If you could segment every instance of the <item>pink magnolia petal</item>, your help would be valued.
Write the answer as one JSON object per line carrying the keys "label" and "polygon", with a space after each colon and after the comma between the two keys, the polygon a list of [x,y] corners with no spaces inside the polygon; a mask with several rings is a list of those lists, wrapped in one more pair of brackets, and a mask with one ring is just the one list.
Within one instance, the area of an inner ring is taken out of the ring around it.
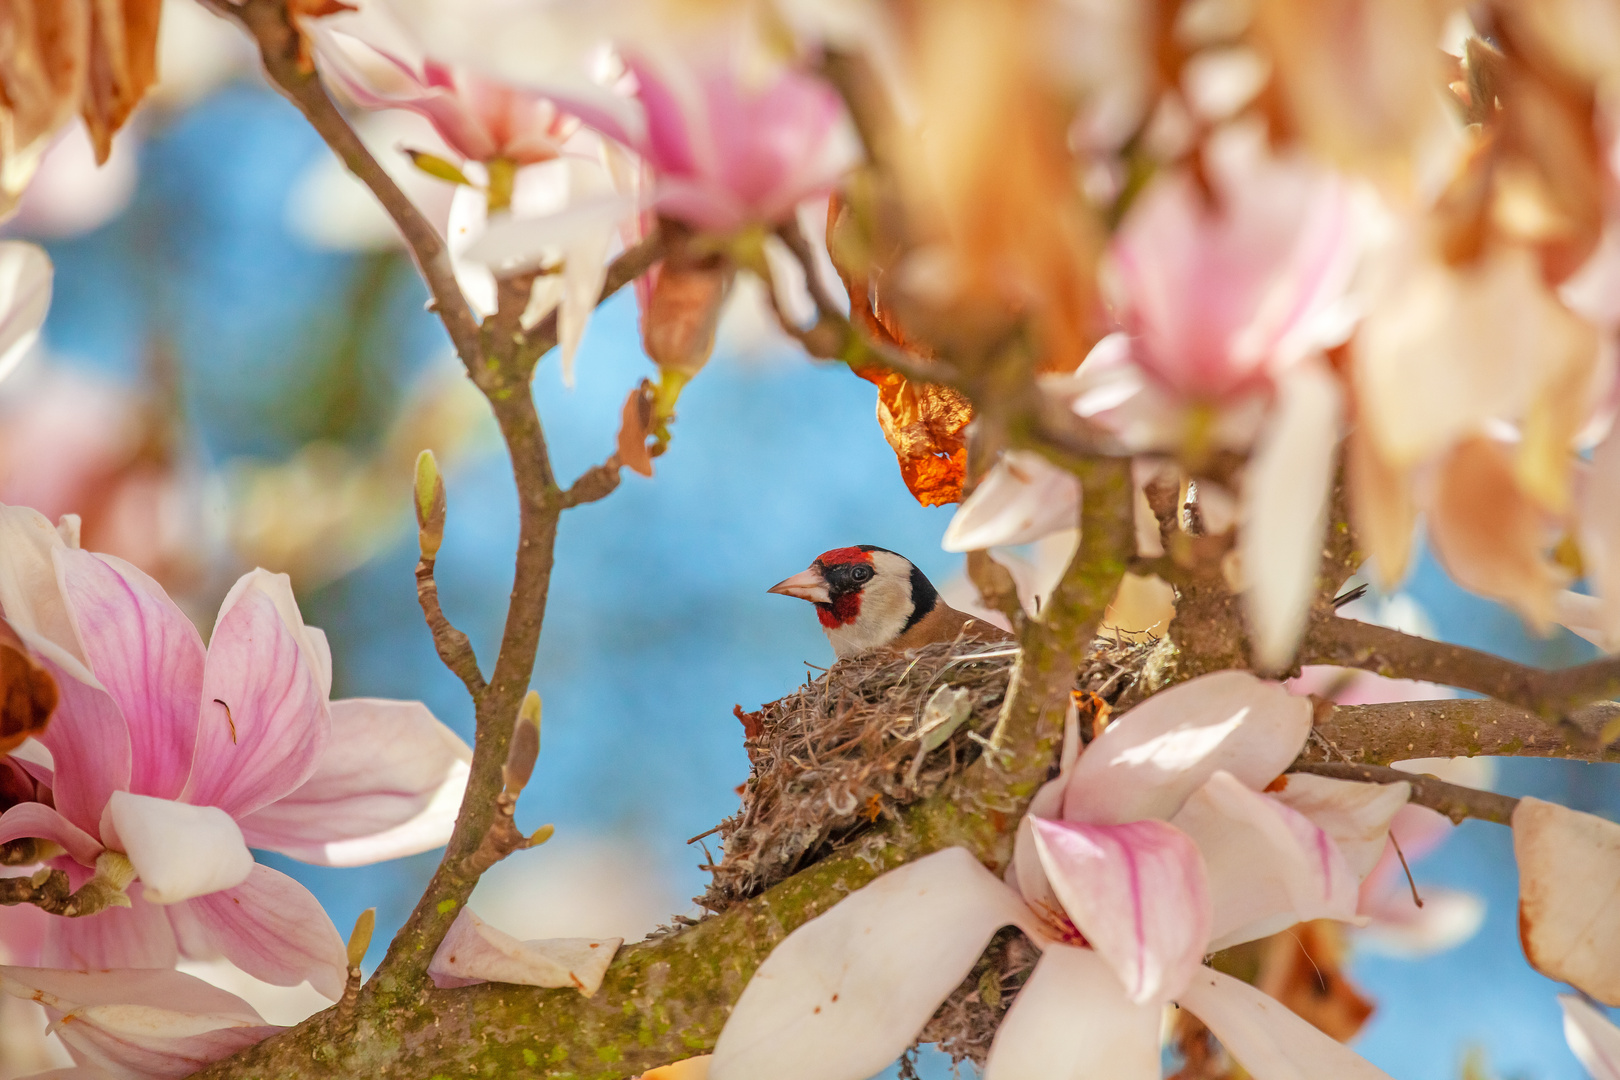
{"label": "pink magnolia petal", "polygon": [[56,810],[41,803],[31,802],[18,804],[0,814],[0,844],[23,838],[37,838],[51,841],[59,845],[78,862],[86,866],[92,866],[104,847],[93,836],[81,829]]}
{"label": "pink magnolia petal", "polygon": [[192,624],[155,581],[135,567],[111,556],[60,548],[54,554],[62,589],[92,672],[119,707],[129,730],[132,752],[130,790],[140,794],[173,799],[183,787],[190,767],[197,728],[197,705],[202,693],[204,652],[200,637]]}
{"label": "pink magnolia petal", "polygon": [[435,954],[428,973],[439,988],[465,986],[487,981],[550,988],[575,988],[588,997],[596,993],[623,938],[597,939],[574,938],[521,941],[483,922],[469,908],[463,907]]}
{"label": "pink magnolia petal", "polygon": [[1277,404],[1260,437],[1245,473],[1238,547],[1245,582],[1244,599],[1255,661],[1260,669],[1271,672],[1283,671],[1293,659],[1315,590],[1334,471],[1342,410],[1340,385],[1323,364],[1313,362],[1297,365],[1278,382]]}
{"label": "pink magnolia petal", "polygon": [[760,966],[737,1002],[715,1047],[711,1080],[749,1080],[766,1075],[776,1080],[865,1080],[883,1070],[909,1045],[950,991],[966,976],[996,930],[1011,923],[1035,932],[1035,921],[1023,903],[964,849],[950,847],[883,875],[791,933]]}
{"label": "pink magnolia petal", "polygon": [[53,774],[51,784],[56,807],[78,827],[93,834],[97,832],[107,800],[114,791],[130,789],[133,773],[133,751],[130,731],[116,702],[103,690],[76,679],[49,659],[44,660],[58,686],[59,701],[57,710],[41,741],[52,754]]}
{"label": "pink magnolia petal", "polygon": [[1072,921],[1118,977],[1134,1003],[1163,1003],[1173,999],[1204,957],[1211,927],[1211,902],[1201,854],[1188,837],[1162,821],[1143,821],[1120,825],[1098,826],[1034,819],[1034,842],[1052,887]]}
{"label": "pink magnolia petal", "polygon": [[1407,803],[1393,818],[1389,830],[1393,843],[1387,843],[1374,869],[1363,878],[1362,891],[1364,903],[1369,896],[1380,892],[1406,889],[1405,872],[1393,845],[1398,842],[1409,865],[1438,846],[1456,827],[1449,819],[1429,808]]}
{"label": "pink magnolia petal", "polygon": [[1450,949],[1472,938],[1483,924],[1487,912],[1484,900],[1471,893],[1425,884],[1419,886],[1423,907],[1416,906],[1404,877],[1398,883],[1369,898],[1364,891],[1358,910],[1372,921],[1356,934],[1356,947],[1402,959],[1419,959]]}
{"label": "pink magnolia petal", "polygon": [[958,509],[946,530],[942,544],[946,551],[970,551],[999,546],[1029,544],[1053,532],[1077,529],[1080,520],[1081,488],[1077,476],[1048,462],[1043,456],[1029,451],[1010,451],[1002,457]]}
{"label": "pink magnolia petal", "polygon": [[213,633],[217,638],[221,625],[240,600],[249,594],[256,594],[271,601],[286,632],[292,636],[307,667],[315,676],[322,691],[322,701],[330,694],[331,653],[323,631],[305,626],[292,587],[289,575],[256,569],[240,577],[228,592],[220,607]]}
{"label": "pink magnolia petal", "polygon": [[1202,968],[1179,998],[1179,1003],[1207,1025],[1222,1045],[1254,1080],[1391,1080],[1385,1073],[1257,988],[1209,968]]}
{"label": "pink magnolia petal", "polygon": [[1319,918],[1356,921],[1359,882],[1328,835],[1300,813],[1246,787],[1226,772],[1217,772],[1170,822],[1188,834],[1205,857],[1214,912],[1211,952],[1276,932],[1301,921]]}
{"label": "pink magnolia petal", "polygon": [[1092,950],[1053,944],[1047,948],[997,1030],[984,1071],[986,1080],[1160,1080],[1160,1007],[1131,1002],[1110,966]]}
{"label": "pink magnolia petal", "polygon": [[35,651],[83,677],[89,673],[58,582],[52,552],[64,544],[60,534],[44,515],[29,507],[0,505],[0,611]]}
{"label": "pink magnolia petal", "polygon": [[333,675],[333,665],[330,644],[324,631],[315,627],[305,627],[310,644],[309,657],[314,669],[318,686],[323,697],[330,699]]}
{"label": "pink magnolia petal", "polygon": [[1391,823],[1408,802],[1411,787],[1406,782],[1386,785],[1353,782],[1295,772],[1283,778],[1283,787],[1268,792],[1274,800],[1297,811],[1326,832],[1344,856],[1351,873],[1360,881],[1366,879],[1377,865],[1387,846]]}
{"label": "pink magnolia petal", "polygon": [[417,853],[437,847],[448,841],[465,787],[472,750],[419,702],[351,699],[331,703],[332,736],[313,776],[291,794],[243,818],[240,823],[249,846],[278,851],[307,862],[337,866],[361,865]]}
{"label": "pink magnolia petal", "polygon": [[263,865],[255,865],[247,879],[239,886],[187,901],[169,909],[182,954],[193,959],[207,959],[221,954],[250,975],[277,986],[293,986],[307,980],[316,991],[335,1001],[343,993],[348,965],[343,940],[315,897],[293,879]]}
{"label": "pink magnolia petal", "polygon": [[319,667],[301,623],[290,627],[275,594],[249,575],[250,587],[234,589],[224,605],[209,648],[192,773],[183,796],[188,802],[218,806],[240,818],[294,791],[313,774],[330,735],[329,711],[318,683]]}
{"label": "pink magnolia petal", "polygon": [[255,864],[237,825],[224,810],[115,791],[106,807],[112,833],[106,839],[120,846],[134,866],[144,887],[147,901],[157,904],[172,904],[237,886],[247,879]]}
{"label": "pink magnolia petal", "polygon": [[1558,999],[1564,1014],[1564,1033],[1571,1050],[1594,1080],[1620,1080],[1620,1030],[1596,1009],[1579,997],[1571,994],[1560,994]]}
{"label": "pink magnolia petal", "polygon": [[75,918],[53,918],[48,925],[42,959],[46,966],[84,971],[94,971],[111,968],[172,968],[178,959],[174,934],[165,909],[145,901],[139,882],[130,886],[131,908],[112,907],[95,915]]}
{"label": "pink magnolia petal", "polygon": [[211,1062],[222,1059],[283,1029],[267,1024],[246,1002],[197,978],[176,971],[115,970],[84,973],[34,968],[0,967],[0,989],[15,996],[40,1001],[52,1020],[51,1028],[80,1059],[116,1078],[182,1078]]}
{"label": "pink magnolia petal", "polygon": [[1520,800],[1511,820],[1520,879],[1520,935],[1526,957],[1535,968],[1551,978],[1568,982],[1607,1005],[1620,1005],[1620,966],[1613,961],[1620,953],[1620,824],[1526,796]]}
{"label": "pink magnolia petal", "polygon": [[1162,692],[1121,715],[1081,755],[1070,778],[1062,813],[1067,820],[1104,824],[1169,817],[1218,770],[1227,770],[1253,789],[1263,788],[1295,759],[1310,729],[1310,702],[1244,672],[1230,671],[1201,676]]}

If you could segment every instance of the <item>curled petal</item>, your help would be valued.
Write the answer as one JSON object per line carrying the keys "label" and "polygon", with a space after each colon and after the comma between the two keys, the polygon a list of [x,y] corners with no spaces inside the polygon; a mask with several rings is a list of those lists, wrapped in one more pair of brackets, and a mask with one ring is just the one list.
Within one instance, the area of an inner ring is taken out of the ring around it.
{"label": "curled petal", "polygon": [[1217,771],[1170,822],[1191,837],[1205,857],[1215,920],[1209,948],[1213,951],[1274,933],[1298,922],[1319,918],[1356,921],[1359,879],[1352,874],[1344,858],[1328,835],[1303,815],[1243,785],[1228,773]]}
{"label": "curled petal", "polygon": [[946,551],[960,552],[1031,543],[1055,532],[1076,529],[1080,520],[1081,488],[1077,476],[1048,462],[1043,456],[1029,451],[1008,451],[956,511],[941,543]]}
{"label": "curled petal", "polygon": [[190,900],[169,909],[181,953],[191,959],[208,959],[222,955],[251,976],[278,986],[293,986],[307,980],[316,991],[335,1001],[341,994],[346,980],[347,960],[344,942],[315,897],[296,880],[258,863],[241,885]]}
{"label": "curled petal", "polygon": [[713,1080],[737,1080],[770,1075],[775,1080],[865,1080],[888,1066],[912,1041],[950,991],[966,976],[996,930],[1011,923],[1032,931],[1036,925],[1027,907],[964,849],[950,847],[885,874],[790,934],[761,965],[740,997],[716,1045],[710,1073]]}
{"label": "curled petal", "polygon": [[1285,689],[1242,672],[1230,671],[1201,676],[1155,695],[1118,717],[1081,755],[1071,775],[1063,806],[1064,819],[1101,824],[1169,817],[1218,770],[1226,770],[1253,789],[1263,788],[1295,759],[1310,729],[1310,705],[1306,699],[1292,696]]}
{"label": "curled petal", "polygon": [[1157,1080],[1160,1076],[1159,1036],[1161,1009],[1132,1002],[1126,995],[1111,967],[1091,950],[1053,944],[1047,948],[998,1029],[985,1068],[985,1080]]}
{"label": "curled petal", "polygon": [[1302,814],[1325,832],[1344,856],[1350,871],[1358,881],[1365,879],[1378,863],[1386,847],[1391,822],[1406,805],[1410,796],[1410,785],[1406,783],[1384,785],[1353,782],[1300,773],[1286,775],[1283,787],[1269,791],[1272,798]]}
{"label": "curled petal", "polygon": [[1299,364],[1278,382],[1278,405],[1260,437],[1244,478],[1239,549],[1245,581],[1244,597],[1256,663],[1267,672],[1286,669],[1295,652],[1315,589],[1334,471],[1342,395],[1337,380],[1319,363]]}
{"label": "curled petal", "polygon": [[82,650],[57,579],[52,553],[55,548],[65,546],[59,533],[45,516],[30,507],[0,505],[0,595],[0,610],[32,649],[84,680],[90,678]]}
{"label": "curled petal", "polygon": [[119,970],[76,972],[36,968],[0,967],[0,989],[17,997],[39,1001],[50,1016],[52,1029],[79,1059],[121,1080],[182,1077],[283,1030],[267,1023],[249,1004],[238,997],[189,975],[173,970]]}
{"label": "curled petal", "polygon": [[91,835],[78,827],[53,808],[39,802],[24,802],[16,805],[0,814],[0,844],[23,838],[37,838],[51,841],[59,845],[78,862],[86,866],[93,866],[97,857],[103,849],[101,844]]}
{"label": "curled petal", "polygon": [[332,737],[311,778],[287,796],[243,818],[240,823],[248,846],[278,851],[306,862],[335,866],[356,866],[405,856],[443,845],[449,838],[467,781],[471,750],[419,702],[372,699],[349,699],[331,703]]}
{"label": "curled petal", "polygon": [[114,557],[60,547],[53,552],[61,587],[91,670],[116,703],[128,727],[132,751],[130,789],[138,794],[172,799],[183,789],[190,766],[197,730],[197,704],[203,689],[204,648],[196,629],[155,580],[133,566]]}
{"label": "curled petal", "polygon": [[145,887],[145,897],[154,904],[172,904],[239,885],[246,879],[255,864],[236,823],[224,810],[114,791],[106,809],[113,835],[106,836],[127,854]]}
{"label": "curled petal", "polygon": [[429,968],[429,974],[440,988],[464,986],[487,981],[550,988],[575,988],[588,997],[596,992],[622,940],[573,938],[521,941],[483,922],[469,908],[463,907],[438,949]]}
{"label": "curled petal", "polygon": [[1551,978],[1568,982],[1608,1005],[1620,1005],[1620,968],[1613,960],[1620,952],[1620,824],[1526,796],[1521,799],[1512,817],[1514,848],[1520,875],[1520,935],[1526,957],[1535,968]]}
{"label": "curled petal", "polygon": [[292,792],[313,773],[330,736],[329,710],[319,686],[320,661],[285,588],[286,576],[258,573],[244,577],[225,601],[209,646],[192,771],[184,796],[188,802],[218,806],[239,818]]}
{"label": "curled petal", "polygon": [[1387,1074],[1253,986],[1209,968],[1201,968],[1177,1002],[1199,1017],[1253,1080],[1298,1080],[1302,1078],[1342,1080],[1389,1080]]}
{"label": "curled petal", "polygon": [[1620,1030],[1597,1010],[1576,995],[1562,994],[1558,999],[1564,1014],[1564,1030],[1566,1039],[1572,1051],[1595,1080],[1620,1080]]}
{"label": "curled petal", "polygon": [[1098,826],[1034,819],[1033,832],[1036,847],[1052,887],[1072,921],[1118,977],[1131,1001],[1139,1004],[1168,1002],[1179,992],[1205,955],[1211,924],[1211,901],[1202,856],[1189,838],[1161,820]]}

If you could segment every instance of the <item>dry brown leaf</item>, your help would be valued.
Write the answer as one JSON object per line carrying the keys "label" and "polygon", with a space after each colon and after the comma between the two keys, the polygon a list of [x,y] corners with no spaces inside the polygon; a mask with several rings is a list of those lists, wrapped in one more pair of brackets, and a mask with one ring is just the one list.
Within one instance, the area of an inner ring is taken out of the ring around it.
{"label": "dry brown leaf", "polygon": [[1256,986],[1326,1034],[1344,1043],[1354,1037],[1374,1011],[1374,1004],[1362,996],[1343,971],[1348,953],[1340,924],[1329,920],[1316,920],[1300,924],[1265,941]]}
{"label": "dry brown leaf", "polygon": [[126,122],[157,77],[157,42],[162,0],[87,0],[90,12],[87,77],[81,111],[100,165],[110,156],[112,137]]}
{"label": "dry brown leaf", "polygon": [[26,647],[10,625],[0,618],[0,755],[8,753],[29,737],[40,735],[45,731],[58,700],[58,689],[50,673],[31,656]]}
{"label": "dry brown leaf", "polygon": [[649,477],[653,476],[652,460],[646,445],[651,415],[651,404],[647,395],[648,382],[644,380],[639,386],[631,390],[625,401],[621,416],[621,427],[618,434],[617,453],[620,464],[643,476]]}

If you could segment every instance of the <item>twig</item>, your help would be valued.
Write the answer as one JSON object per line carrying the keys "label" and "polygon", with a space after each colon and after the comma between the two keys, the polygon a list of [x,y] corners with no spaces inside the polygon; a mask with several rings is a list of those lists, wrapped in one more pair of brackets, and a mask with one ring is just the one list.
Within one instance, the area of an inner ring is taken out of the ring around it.
{"label": "twig", "polygon": [[614,452],[604,463],[589,468],[577,478],[573,484],[560,495],[560,503],[565,509],[601,500],[609,495],[620,485],[621,467],[618,454]]}
{"label": "twig", "polygon": [[486,683],[479,668],[476,655],[466,634],[450,623],[441,609],[434,572],[436,559],[424,556],[419,559],[415,572],[418,599],[438,654],[446,667],[460,678],[474,699],[484,692]]}
{"label": "twig", "polygon": [[1412,787],[1410,802],[1439,811],[1456,823],[1471,818],[1509,825],[1518,800],[1512,797],[1452,784],[1428,775],[1411,773],[1386,767],[1327,762],[1296,762],[1290,771],[1368,783],[1389,784],[1408,781]]}
{"label": "twig", "polygon": [[[1351,747],[1355,763],[1378,765],[1419,757],[1498,756],[1562,758],[1576,760],[1620,762],[1620,747],[1597,747],[1597,735],[1605,725],[1620,715],[1620,705],[1596,704],[1577,711],[1569,721],[1582,736],[1571,740],[1539,718],[1515,706],[1487,699],[1443,699],[1335,707],[1318,721],[1316,733],[1340,745]],[[1325,761],[1330,755],[1307,747],[1306,758]]]}

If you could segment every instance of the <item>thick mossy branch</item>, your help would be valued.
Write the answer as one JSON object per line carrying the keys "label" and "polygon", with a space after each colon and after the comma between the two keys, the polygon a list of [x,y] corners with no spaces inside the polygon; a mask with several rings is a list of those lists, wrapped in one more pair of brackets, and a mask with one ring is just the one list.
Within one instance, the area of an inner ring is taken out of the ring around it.
{"label": "thick mossy branch", "polygon": [[1476,756],[1548,757],[1589,761],[1620,762],[1620,746],[1602,747],[1598,737],[1605,726],[1620,717],[1620,705],[1600,704],[1581,709],[1570,717],[1574,738],[1512,705],[1486,699],[1449,699],[1336,707],[1315,725],[1320,739],[1308,744],[1302,761],[1351,761],[1358,764],[1383,765],[1412,758]]}

